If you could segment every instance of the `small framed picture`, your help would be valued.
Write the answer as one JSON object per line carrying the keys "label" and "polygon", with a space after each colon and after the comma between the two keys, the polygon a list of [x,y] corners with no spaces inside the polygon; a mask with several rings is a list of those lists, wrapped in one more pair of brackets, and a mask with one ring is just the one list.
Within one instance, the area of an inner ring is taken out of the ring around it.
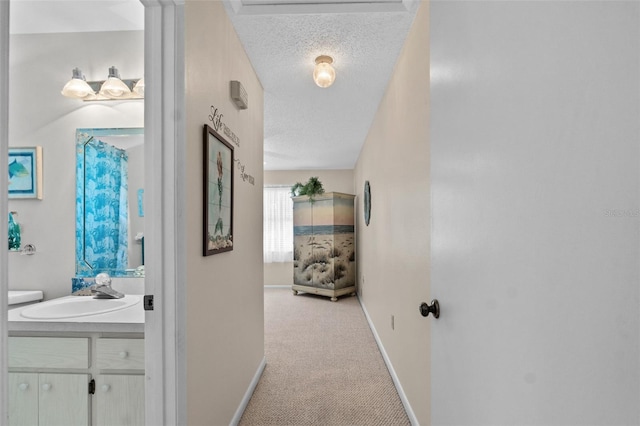
{"label": "small framed picture", "polygon": [[43,187],[42,158],[42,146],[31,147],[9,148],[8,161],[8,174],[9,178],[8,193],[9,198],[34,199],[42,199]]}

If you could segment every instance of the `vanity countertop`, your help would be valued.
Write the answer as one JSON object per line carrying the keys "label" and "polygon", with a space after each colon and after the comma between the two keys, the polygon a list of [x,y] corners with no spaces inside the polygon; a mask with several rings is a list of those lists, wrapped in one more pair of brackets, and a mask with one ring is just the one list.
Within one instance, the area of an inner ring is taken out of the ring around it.
{"label": "vanity countertop", "polygon": [[43,300],[43,292],[38,290],[25,290],[21,291],[13,290],[8,290],[8,304],[10,305],[26,303],[36,301]]}
{"label": "vanity countertop", "polygon": [[43,302],[36,305],[29,305],[8,310],[8,332],[22,332],[26,331],[45,332],[87,332],[144,333],[145,313],[143,309],[142,296],[128,295],[124,297],[139,297],[141,301],[127,308],[105,313],[59,319],[36,319],[26,318],[20,314],[25,310],[38,305],[41,306],[47,303],[67,299],[74,299],[80,297],[91,297],[89,296],[67,296],[63,298]]}

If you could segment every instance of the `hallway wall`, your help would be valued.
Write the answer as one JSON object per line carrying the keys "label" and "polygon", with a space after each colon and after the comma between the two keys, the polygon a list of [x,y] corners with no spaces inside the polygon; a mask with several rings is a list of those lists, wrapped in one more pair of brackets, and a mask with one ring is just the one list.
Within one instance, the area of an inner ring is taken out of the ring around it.
{"label": "hallway wall", "polygon": [[[312,176],[318,177],[326,192],[341,192],[350,194],[354,194],[353,170],[292,170],[272,171],[264,170],[264,186],[270,185],[279,186],[281,185],[290,186],[297,182],[305,183]],[[279,262],[277,263],[264,263],[264,285],[293,285],[293,262]]]}
{"label": "hallway wall", "polygon": [[[422,425],[430,425],[429,346],[430,321],[421,316],[418,309],[421,302],[429,299],[429,253],[430,231],[428,111],[429,103],[429,4],[422,1],[390,82],[376,115],[356,165],[354,179],[357,198],[357,251],[359,294],[383,345],[417,421]],[[362,206],[364,183],[367,179],[371,184],[371,217],[369,227],[364,224]],[[390,326],[394,316],[395,330]]]}
{"label": "hallway wall", "polygon": [[[187,280],[185,284],[187,333],[186,349],[188,425],[225,425],[230,423],[264,357],[263,277],[262,258],[263,140],[263,89],[228,18],[222,2],[187,1],[185,6],[186,118],[186,206],[186,238]],[[202,173],[203,139],[203,125],[210,124],[211,105],[217,107],[223,115],[223,122],[239,139],[239,146],[234,144],[234,155],[245,167],[244,172],[254,177],[254,184],[241,178],[236,164],[234,179],[233,250],[206,257],[202,256],[203,236],[203,177]],[[229,90],[231,80],[240,80],[249,96],[248,110],[238,110],[230,99]]]}

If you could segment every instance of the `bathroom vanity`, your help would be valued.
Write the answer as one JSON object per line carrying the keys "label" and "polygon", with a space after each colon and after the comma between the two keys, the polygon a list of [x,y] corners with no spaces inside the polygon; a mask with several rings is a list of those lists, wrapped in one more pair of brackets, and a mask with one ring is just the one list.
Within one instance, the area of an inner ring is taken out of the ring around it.
{"label": "bathroom vanity", "polygon": [[[37,317],[39,312],[45,312],[40,316],[55,316],[56,309],[47,306],[62,301],[74,302],[80,298],[90,302],[88,297],[71,296],[37,304],[43,310],[36,310],[33,305],[9,311],[9,425],[144,425],[144,312],[140,301],[122,308],[101,313],[50,319],[28,317]],[[142,298],[127,294],[126,298]]]}

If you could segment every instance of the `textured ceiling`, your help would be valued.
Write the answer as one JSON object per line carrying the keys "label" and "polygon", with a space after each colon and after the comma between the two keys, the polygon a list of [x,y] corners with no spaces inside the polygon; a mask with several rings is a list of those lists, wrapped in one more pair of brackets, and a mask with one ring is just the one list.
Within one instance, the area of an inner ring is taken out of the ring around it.
{"label": "textured ceiling", "polygon": [[[415,14],[419,0],[224,0],[224,4],[265,90],[265,170],[324,169],[350,169],[354,166]],[[144,9],[138,0],[11,0],[11,33],[137,30],[144,26]],[[336,82],[325,90],[317,87],[312,80],[314,61],[318,55],[331,55],[334,59]]]}
{"label": "textured ceiling", "polygon": [[[243,7],[227,2],[227,11],[261,81],[265,91],[265,170],[323,169],[350,169],[354,166],[415,14],[417,2],[373,2],[350,5],[346,2],[329,2],[325,5],[302,5],[300,0],[288,10],[286,5],[263,13],[247,10],[255,2],[265,7],[265,2],[258,0],[243,0],[248,3]],[[334,59],[337,80],[331,87],[324,89],[317,87],[312,79],[314,60],[318,55],[331,55]],[[359,12],[340,13],[340,6],[357,7]],[[286,0],[270,0],[274,3],[293,3]],[[394,11],[376,12],[380,6]],[[308,13],[303,6],[309,6],[314,13]]]}

